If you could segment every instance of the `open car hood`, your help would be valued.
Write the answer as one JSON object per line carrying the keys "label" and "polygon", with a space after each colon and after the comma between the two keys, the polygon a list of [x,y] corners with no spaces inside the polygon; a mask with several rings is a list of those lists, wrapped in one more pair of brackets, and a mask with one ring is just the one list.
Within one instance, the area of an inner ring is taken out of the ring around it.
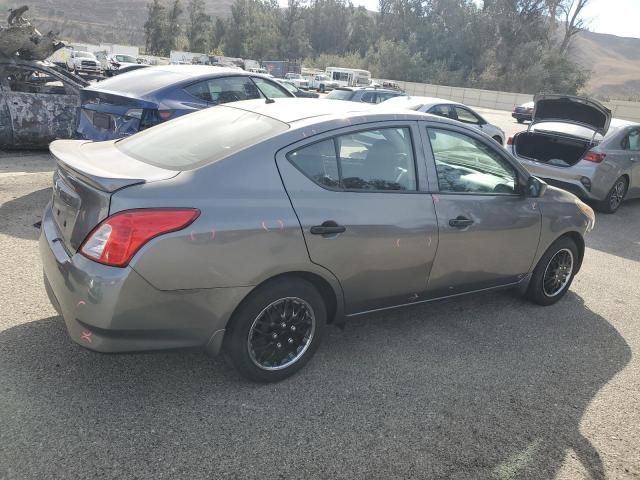
{"label": "open car hood", "polygon": [[611,111],[599,102],[589,98],[573,96],[553,94],[539,94],[534,97],[535,106],[533,114],[532,123],[549,122],[566,122],[586,127],[591,129],[603,136],[606,134],[609,128],[612,116]]}

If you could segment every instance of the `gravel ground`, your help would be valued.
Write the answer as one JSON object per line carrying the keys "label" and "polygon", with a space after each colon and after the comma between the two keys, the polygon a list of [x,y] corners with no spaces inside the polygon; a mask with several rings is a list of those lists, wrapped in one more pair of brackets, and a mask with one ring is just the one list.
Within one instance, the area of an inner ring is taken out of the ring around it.
{"label": "gravel ground", "polygon": [[[205,479],[325,478],[362,479],[382,478],[513,479],[640,478],[640,288],[640,201],[626,202],[615,216],[598,215],[595,231],[588,237],[585,263],[568,296],[552,308],[536,307],[506,292],[477,296],[372,315],[349,322],[344,332],[332,327],[316,357],[301,373],[277,385],[253,385],[239,378],[221,359],[211,359],[198,350],[136,354],[104,355],[90,352],[71,342],[44,292],[34,226],[50,194],[52,164],[45,154],[0,154],[0,463],[0,479],[174,478]],[[509,135],[519,128],[507,113],[482,110],[488,121],[499,122]]]}

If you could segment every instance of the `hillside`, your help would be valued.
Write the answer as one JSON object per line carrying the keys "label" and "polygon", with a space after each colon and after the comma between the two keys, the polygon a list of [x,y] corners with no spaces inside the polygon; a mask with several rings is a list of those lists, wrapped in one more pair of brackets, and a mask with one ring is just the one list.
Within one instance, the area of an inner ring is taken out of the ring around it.
{"label": "hillside", "polygon": [[603,98],[628,99],[640,100],[640,38],[628,38],[590,32],[581,32],[577,37],[572,50],[576,61],[592,72],[586,88],[587,92]]}
{"label": "hillside", "polygon": [[[59,33],[60,38],[80,42],[96,43],[103,42],[124,44],[143,45],[145,40],[143,28],[147,15],[146,7],[148,0],[30,0],[23,1],[9,0],[0,0],[0,12],[5,12],[8,8],[28,4],[30,8],[25,17],[33,20],[39,30],[44,31],[52,30]],[[233,0],[205,0],[206,9],[209,14],[219,16],[228,16]],[[182,0],[183,8],[186,8],[186,0]]]}
{"label": "hillside", "polygon": [[[96,43],[103,42],[123,44],[143,45],[145,40],[143,28],[147,15],[146,5],[149,0],[27,0],[30,10],[27,14],[27,18],[33,19],[38,28],[44,32],[51,30],[58,33],[61,39],[81,42]],[[625,38],[612,35],[589,32],[582,32],[576,37],[572,50],[575,60],[591,72],[585,92],[605,99],[629,99],[640,100],[640,38]],[[213,16],[228,16],[233,0],[205,0],[207,12]],[[0,0],[0,12],[27,2],[12,0]],[[184,8],[188,0],[182,0]]]}

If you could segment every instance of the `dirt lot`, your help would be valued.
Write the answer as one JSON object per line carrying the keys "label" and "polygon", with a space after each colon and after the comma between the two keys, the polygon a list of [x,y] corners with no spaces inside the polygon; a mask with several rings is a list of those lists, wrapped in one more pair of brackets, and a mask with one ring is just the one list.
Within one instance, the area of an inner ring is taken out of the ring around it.
{"label": "dirt lot", "polygon": [[[640,478],[640,201],[628,202],[613,216],[598,215],[595,229],[588,238],[585,263],[568,296],[552,308],[537,307],[503,292],[377,314],[349,322],[344,333],[332,327],[316,357],[301,373],[279,384],[262,386],[244,382],[219,359],[210,359],[199,350],[137,354],[105,355],[90,352],[71,342],[43,290],[34,224],[49,197],[52,165],[46,154],[2,154],[0,162],[0,479],[175,478],[334,478],[561,479]],[[511,134],[519,127],[506,112],[481,111]]]}

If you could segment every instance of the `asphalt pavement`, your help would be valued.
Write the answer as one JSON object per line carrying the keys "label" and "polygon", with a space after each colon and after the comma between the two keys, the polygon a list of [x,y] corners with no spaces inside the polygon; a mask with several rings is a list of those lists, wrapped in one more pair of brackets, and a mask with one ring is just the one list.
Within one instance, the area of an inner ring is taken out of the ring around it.
{"label": "asphalt pavement", "polygon": [[[350,321],[344,331],[331,327],[315,358],[296,376],[275,385],[255,385],[241,379],[220,359],[211,359],[199,350],[108,355],[88,351],[69,340],[63,322],[48,302],[42,283],[35,224],[51,193],[52,162],[45,153],[0,154],[0,422],[0,479],[183,479],[390,479],[394,478],[499,479],[640,479],[640,201],[626,202],[615,215],[598,215],[595,229],[588,237],[584,265],[567,297],[553,307],[537,307],[505,291],[370,315]],[[480,111],[511,134],[519,127],[507,112]]]}

